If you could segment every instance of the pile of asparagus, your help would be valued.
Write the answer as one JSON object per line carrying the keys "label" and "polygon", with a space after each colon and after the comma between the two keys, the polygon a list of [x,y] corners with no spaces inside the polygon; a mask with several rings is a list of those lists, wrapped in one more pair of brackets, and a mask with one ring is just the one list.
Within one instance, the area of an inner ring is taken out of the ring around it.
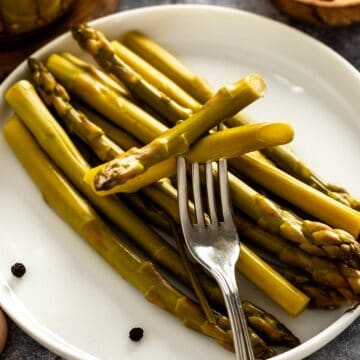
{"label": "pile of asparagus", "polygon": [[[293,139],[293,129],[286,123],[250,123],[250,119],[239,111],[264,95],[266,86],[260,75],[252,74],[231,85],[225,86],[215,93],[203,79],[197,76],[164,49],[143,34],[132,32],[125,34],[122,42],[108,41],[102,33],[86,25],[79,25],[72,30],[73,37],[83,49],[94,57],[101,69],[67,53],[51,55],[44,64],[34,59],[28,59],[31,81],[21,80],[7,91],[6,99],[16,114],[11,117],[4,128],[5,138],[42,193],[45,200],[57,213],[130,283],[141,291],[147,300],[177,316],[185,325],[210,337],[229,350],[233,349],[231,330],[220,290],[208,275],[189,259],[180,234],[176,184],[172,178],[176,171],[175,156],[182,154],[191,162],[205,162],[228,157],[230,167],[229,178],[233,203],[236,207],[235,218],[243,243],[237,269],[289,314],[298,315],[307,307],[331,309],[358,301],[360,296],[360,246],[357,241],[360,230],[359,202],[343,189],[325,182],[284,145]],[[266,358],[274,355],[273,345],[292,347],[299,344],[299,340],[274,317],[250,302],[244,300],[243,307],[247,317],[252,343],[257,357]],[[112,228],[119,229],[147,255],[142,256]],[[172,273],[183,286],[180,290],[164,276],[164,271]],[[169,245],[162,233],[172,234],[176,246]],[[213,131],[224,120],[226,125],[222,131]],[[192,299],[183,292],[186,288],[193,293]],[[282,206],[273,198],[285,200]],[[154,230],[154,226],[164,231],[160,233]],[[144,214],[145,219],[140,218],[136,213]]]}

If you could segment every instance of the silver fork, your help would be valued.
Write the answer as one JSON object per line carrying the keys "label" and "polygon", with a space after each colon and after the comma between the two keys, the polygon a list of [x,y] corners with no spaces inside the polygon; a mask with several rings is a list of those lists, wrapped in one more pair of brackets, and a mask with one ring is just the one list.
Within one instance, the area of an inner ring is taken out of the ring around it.
{"label": "silver fork", "polygon": [[235,265],[240,254],[240,244],[232,213],[229,194],[228,183],[227,160],[218,160],[218,173],[220,192],[220,198],[223,221],[219,221],[216,209],[216,201],[213,176],[213,163],[206,163],[205,168],[205,173],[210,224],[205,223],[202,201],[199,167],[198,163],[192,163],[192,182],[196,219],[196,224],[192,224],[188,208],[188,196],[186,174],[186,163],[184,157],[177,157],[177,170],[178,192],[179,209],[182,229],[187,247],[192,256],[206,269],[212,274],[217,281],[224,296],[233,334],[235,351],[238,360],[250,360],[255,359],[252,349],[245,316],[242,307],[235,275]]}

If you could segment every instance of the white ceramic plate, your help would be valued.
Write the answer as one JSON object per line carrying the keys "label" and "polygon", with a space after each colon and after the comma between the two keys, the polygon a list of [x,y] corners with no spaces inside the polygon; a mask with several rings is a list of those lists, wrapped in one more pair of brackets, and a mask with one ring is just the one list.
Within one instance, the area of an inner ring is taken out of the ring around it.
{"label": "white ceramic plate", "polygon": [[[46,206],[37,190],[1,136],[0,139],[0,162],[2,169],[0,180],[0,305],[29,334],[49,349],[66,358],[137,359],[155,358],[159,360],[178,359],[235,359],[232,355],[204,337],[183,327],[177,320],[144,300],[140,294],[126,283],[65,224]],[[358,72],[343,59],[327,47],[299,32],[270,20],[244,12],[222,8],[205,6],[163,6],[124,12],[93,22],[111,38],[116,38],[129,29],[140,29],[170,49],[198,73],[206,77],[216,86],[237,80],[251,71],[261,73],[268,82],[268,93],[266,97],[249,108],[248,112],[260,120],[284,120],[293,123],[297,135],[293,146],[305,160],[327,178],[342,184],[359,197],[360,172],[354,170],[354,165],[359,164],[360,148],[360,123],[358,117],[360,110],[360,77]],[[303,345],[276,357],[277,360],[301,359],[325,345],[349,325],[360,313],[360,309],[344,315],[342,310],[330,312],[306,311],[296,319],[291,318],[244,280],[240,282],[243,297],[253,300],[280,318],[301,338]],[[17,80],[27,77],[26,66],[22,63],[1,86],[0,95],[1,127],[11,112],[3,100],[6,89]],[[65,50],[80,53],[70,35],[66,34],[46,46],[34,55],[43,59],[52,52]],[[26,264],[28,271],[23,279],[13,278],[9,269],[16,260]],[[128,330],[138,325],[145,329],[145,336],[141,343],[133,343],[128,340]]]}

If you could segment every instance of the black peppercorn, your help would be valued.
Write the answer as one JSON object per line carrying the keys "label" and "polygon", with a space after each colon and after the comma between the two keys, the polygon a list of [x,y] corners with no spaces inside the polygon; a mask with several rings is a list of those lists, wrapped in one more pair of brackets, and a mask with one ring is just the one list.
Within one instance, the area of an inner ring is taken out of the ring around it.
{"label": "black peppercorn", "polygon": [[21,263],[16,263],[11,267],[11,271],[14,276],[20,278],[25,274],[26,270],[25,266]]}
{"label": "black peppercorn", "polygon": [[144,332],[145,331],[141,328],[137,327],[132,329],[131,329],[129,333],[129,337],[131,340],[136,342],[141,340],[143,336]]}

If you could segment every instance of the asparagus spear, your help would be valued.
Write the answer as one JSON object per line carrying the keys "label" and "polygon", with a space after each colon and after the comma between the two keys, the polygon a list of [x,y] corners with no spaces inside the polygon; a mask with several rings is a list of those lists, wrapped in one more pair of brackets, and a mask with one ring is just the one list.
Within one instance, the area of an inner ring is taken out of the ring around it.
{"label": "asparagus spear", "polygon": [[70,98],[67,92],[62,85],[58,84],[52,75],[50,74],[42,63],[34,59],[30,58],[28,62],[34,84],[36,88],[47,105],[52,106],[60,117],[64,120],[67,128],[72,132],[76,131],[79,136],[85,143],[89,143],[96,155],[100,158],[114,159],[121,151],[119,147],[108,139],[104,134],[103,130],[88,120],[86,116],[75,109],[72,106],[69,102]]}
{"label": "asparagus spear", "polygon": [[309,296],[311,300],[308,306],[315,309],[324,309],[331,310],[336,309],[344,305],[348,305],[350,301],[335,290],[328,287],[319,285],[310,279],[308,275],[292,268],[283,266],[277,266],[272,263],[271,265],[280,273],[292,283],[296,285],[300,289]]}
{"label": "asparagus spear", "polygon": [[190,109],[193,111],[199,110],[202,105],[187,93],[179,86],[143,59],[124,45],[117,41],[112,41],[111,44],[116,55],[148,82],[162,92],[182,106]]}
{"label": "asparagus spear", "polygon": [[[197,77],[185,66],[166,50],[143,34],[134,31],[126,34],[123,39],[124,44],[154,66],[155,70],[159,70],[166,75],[181,87],[185,89],[195,98],[202,103],[206,102],[213,94],[211,89],[204,80],[194,81]],[[267,156],[278,166],[300,180],[321,191],[330,197],[340,202],[357,210],[360,210],[360,201],[352,197],[346,190],[339,186],[328,183],[322,179],[310,168],[295,155],[289,148],[283,146],[271,147],[261,151]],[[152,72],[151,69],[142,62],[134,60],[129,56],[124,55],[124,62],[128,61],[131,66],[137,66],[137,70],[143,77]],[[240,126],[251,123],[251,119],[240,113],[234,117],[227,119],[226,124],[233,127]],[[183,104],[192,109],[191,102]],[[149,76],[149,82],[157,85],[151,81]],[[181,102],[181,99],[176,100]]]}
{"label": "asparagus spear", "polygon": [[232,115],[264,94],[265,84],[260,76],[252,74],[231,86],[224,87],[196,113],[159,136],[142,148],[138,149],[134,148],[127,152],[122,156],[111,162],[99,171],[95,179],[95,186],[97,190],[108,190],[119,184],[125,183],[128,180],[144,172],[150,167],[161,161],[170,157],[186,153],[189,149],[189,146],[199,138],[203,134],[225,118]]}
{"label": "asparagus spear", "polygon": [[[310,254],[349,261],[357,261],[359,258],[359,245],[351,235],[342,230],[332,228],[322,223],[308,220],[304,220],[291,212],[281,207],[263,195],[259,193],[231,173],[229,173],[229,185],[235,207],[236,206],[259,224],[263,228],[272,233],[280,235],[291,242],[295,243],[300,248]],[[230,160],[231,165],[233,160]]]}
{"label": "asparagus spear", "polygon": [[159,112],[159,114],[174,121],[185,119],[192,113],[189,110],[181,106],[150,84],[124,62],[115,54],[111,44],[106,38],[104,34],[86,25],[82,24],[73,27],[72,32],[74,38],[85,51],[89,52],[104,69],[111,72],[121,81],[141,100],[151,107],[155,111]]}
{"label": "asparagus spear", "polygon": [[42,193],[49,206],[81,236],[90,245],[116,269],[123,278],[142,292],[147,300],[177,316],[184,323],[221,343],[231,347],[231,337],[218,326],[208,322],[198,305],[171,286],[155,268],[153,264],[137,255],[125,242],[113,233],[86,201],[59,172],[48,158],[40,149],[28,131],[17,118],[13,117],[6,125],[4,131],[6,139],[27,171]]}
{"label": "asparagus spear", "polygon": [[238,228],[239,232],[245,236],[257,246],[276,255],[281,261],[285,263],[303,270],[310,274],[315,282],[325,285],[340,292],[344,297],[350,301],[360,298],[360,271],[343,264],[330,261],[330,260],[316,256],[313,256],[290,244],[278,236],[265,232],[244,217],[237,213],[235,217],[235,221]]}
{"label": "asparagus spear", "polygon": [[127,88],[116,78],[104,72],[95,66],[89,63],[84,61],[78,57],[71,54],[71,53],[66,52],[61,55],[70,62],[87,72],[97,80],[113,91],[122,96],[129,99],[133,99],[131,95]]}
{"label": "asparagus spear", "polygon": [[263,150],[264,154],[271,159],[277,166],[296,178],[300,180],[330,197],[356,210],[360,211],[360,201],[354,198],[343,188],[333,184],[328,183],[313,171],[307,164],[300,160],[296,154],[289,148],[280,146]]}
{"label": "asparagus spear", "polygon": [[152,41],[143,34],[137,31],[133,31],[125,34],[122,40],[125,45],[143,58],[164,74],[171,79],[192,96],[200,102],[204,103],[214,94],[209,84],[203,79],[194,74],[178,60],[157,44]]}
{"label": "asparagus spear", "polygon": [[103,130],[107,136],[121,148],[127,150],[133,147],[138,147],[142,144],[133,137],[123,130],[106,120],[101,116],[82,104],[81,103],[72,101],[76,108],[86,115],[92,122]]}
{"label": "asparagus spear", "polygon": [[249,325],[259,333],[264,339],[271,344],[275,345],[279,345],[283,346],[284,344],[289,347],[294,347],[300,344],[299,339],[285,327],[275,318],[273,316],[262,309],[247,301],[244,301],[243,304],[244,311],[246,312]]}
{"label": "asparagus spear", "polygon": [[[281,170],[277,168],[262,162],[254,158],[249,154],[230,161],[230,165],[238,171],[296,206],[302,209],[306,212],[332,226],[342,228],[357,238],[360,233],[360,212],[350,208],[326,195],[307,185]],[[339,230],[337,236],[343,242],[348,242],[352,241],[356,244],[354,240],[349,238],[349,235]],[[339,242],[334,238],[335,245]],[[359,248],[358,246],[356,250],[359,255]],[[324,227],[324,231],[328,230]]]}
{"label": "asparagus spear", "polygon": [[[206,81],[206,80],[192,73],[192,71],[183,64],[166,50],[140,32],[132,31],[125,34],[122,40],[125,45],[139,55],[154,67],[173,81],[187,92],[194,98],[202,104],[206,102],[214,95],[214,91]],[[243,123],[241,124],[248,124],[249,122],[248,117],[241,112],[234,117]]]}
{"label": "asparagus spear", "polygon": [[[203,163],[217,160],[221,158],[228,158],[235,157],[241,154],[259,149],[274,144],[284,143],[290,141],[293,136],[292,128],[286,124],[280,123],[264,123],[244,126],[234,129],[229,129],[214,133],[199,140],[195,145],[191,147],[189,152],[185,154],[185,158],[191,162],[198,162]],[[175,157],[171,157],[152,166],[143,173],[131,179],[108,190],[102,190],[98,191],[96,188],[96,180],[99,173],[105,170],[107,166],[111,166],[113,161],[98,166],[94,168],[86,175],[85,180],[99,195],[106,195],[121,192],[131,192],[139,190],[141,188],[165,177],[170,177],[176,174],[176,161]],[[122,154],[114,160],[122,159]]]}
{"label": "asparagus spear", "polygon": [[99,81],[91,74],[62,56],[53,53],[47,60],[47,67],[70,93],[72,93],[103,115],[112,120],[115,124],[124,129],[142,142],[147,143],[154,139],[158,135],[159,131],[165,132],[167,127],[136,105],[124,97],[120,96],[105,84]]}
{"label": "asparagus spear", "polygon": [[336,290],[315,282],[308,273],[304,271],[285,264],[268,252],[262,250],[258,247],[255,247],[254,251],[265,261],[267,262],[287,279],[310,297],[309,308],[331,310],[336,309],[342,306],[351,304],[353,301],[346,298]]}

